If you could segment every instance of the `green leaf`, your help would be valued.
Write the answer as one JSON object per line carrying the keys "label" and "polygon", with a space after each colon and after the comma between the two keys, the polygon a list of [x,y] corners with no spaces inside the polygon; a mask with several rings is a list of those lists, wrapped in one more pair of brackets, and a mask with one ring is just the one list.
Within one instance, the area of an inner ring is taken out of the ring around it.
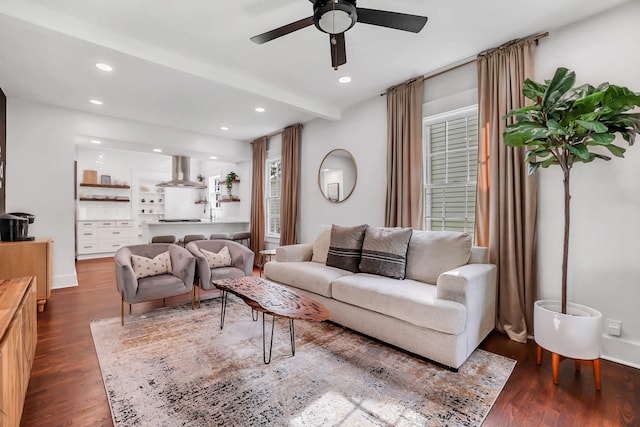
{"label": "green leaf", "polygon": [[575,73],[563,67],[559,67],[556,71],[551,81],[550,81],[542,98],[543,109],[547,110],[551,110],[564,94],[570,90],[575,82]]}
{"label": "green leaf", "polygon": [[621,87],[613,85],[610,85],[605,92],[603,101],[603,105],[619,112],[628,110],[640,106],[640,96],[634,93],[625,87]]}
{"label": "green leaf", "polygon": [[595,111],[596,107],[601,103],[605,95],[605,92],[595,92],[581,99],[577,99],[573,104],[573,108],[579,109],[583,114]]}
{"label": "green leaf", "polygon": [[598,133],[603,133],[608,131],[608,130],[607,126],[602,123],[595,121],[575,120],[576,123],[586,129]]}
{"label": "green leaf", "polygon": [[601,154],[596,153],[592,153],[595,157],[606,161],[612,160],[610,159],[612,158]]}
{"label": "green leaf", "polygon": [[614,156],[619,157],[624,157],[624,153],[626,152],[626,149],[622,147],[617,146],[613,144],[603,146],[606,147]]}
{"label": "green leaf", "polygon": [[566,136],[570,134],[570,132],[558,122],[555,120],[550,120],[547,122],[547,126],[551,134]]}
{"label": "green leaf", "polygon": [[590,140],[594,142],[599,145],[604,145],[609,144],[615,140],[615,134],[609,133],[601,133],[599,134],[593,134],[589,135]]}
{"label": "green leaf", "polygon": [[540,125],[540,124],[528,121],[524,121],[508,125],[505,129],[504,135],[505,143],[510,146],[520,146],[525,145],[528,141],[537,140],[543,140],[551,135],[551,132],[545,127]]}
{"label": "green leaf", "polygon": [[527,98],[532,100],[537,103],[537,100],[542,97],[546,89],[546,85],[535,82],[527,78],[524,83],[523,90],[523,95]]}
{"label": "green leaf", "polygon": [[528,165],[528,174],[531,175],[535,173],[539,168],[541,164],[541,162],[530,162]]}
{"label": "green leaf", "polygon": [[541,106],[537,105],[530,105],[532,106],[527,106],[520,109],[514,110],[513,110],[506,115],[502,117],[503,121],[511,117],[521,115],[530,111],[535,110],[539,110]]}
{"label": "green leaf", "polygon": [[580,143],[580,144],[571,145],[571,144],[567,145],[567,149],[572,153],[577,156],[581,159],[588,159],[590,153],[588,149],[584,144]]}
{"label": "green leaf", "polygon": [[554,157],[552,157],[541,162],[541,167],[546,168],[547,168],[552,165],[558,163],[556,158]]}

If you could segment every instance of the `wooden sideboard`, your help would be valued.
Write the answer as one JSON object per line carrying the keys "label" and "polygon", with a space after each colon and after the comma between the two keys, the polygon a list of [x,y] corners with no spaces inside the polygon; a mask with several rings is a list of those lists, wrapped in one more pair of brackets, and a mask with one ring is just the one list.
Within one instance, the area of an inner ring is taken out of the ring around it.
{"label": "wooden sideboard", "polygon": [[36,279],[32,277],[15,279],[0,280],[0,426],[7,427],[19,427],[26,394],[36,349],[37,335],[36,291]]}
{"label": "wooden sideboard", "polygon": [[52,281],[52,259],[53,241],[50,239],[37,239],[32,241],[10,242],[0,242],[0,279],[7,279],[23,277],[36,277],[37,281],[37,296],[38,312],[44,311],[46,301],[50,297]]}

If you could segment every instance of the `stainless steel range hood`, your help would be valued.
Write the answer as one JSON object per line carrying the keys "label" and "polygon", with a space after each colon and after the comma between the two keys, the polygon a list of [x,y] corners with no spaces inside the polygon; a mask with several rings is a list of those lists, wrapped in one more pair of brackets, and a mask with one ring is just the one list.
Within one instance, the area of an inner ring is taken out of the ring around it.
{"label": "stainless steel range hood", "polygon": [[188,188],[203,189],[207,187],[204,183],[192,181],[190,179],[190,158],[185,156],[173,156],[172,161],[172,180],[163,182],[157,184],[157,187],[165,187]]}

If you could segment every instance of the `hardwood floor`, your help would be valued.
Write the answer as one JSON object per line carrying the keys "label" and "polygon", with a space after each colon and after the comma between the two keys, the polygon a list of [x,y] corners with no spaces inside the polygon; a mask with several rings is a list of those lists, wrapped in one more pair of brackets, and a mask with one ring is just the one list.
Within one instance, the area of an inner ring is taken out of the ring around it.
{"label": "hardwood floor", "polygon": [[[54,290],[44,312],[38,314],[38,341],[36,355],[23,413],[21,426],[112,426],[111,416],[89,327],[90,319],[120,316],[120,299],[115,286],[113,259],[83,260],[77,263],[79,287]],[[607,361],[602,361],[602,392],[596,392],[592,371],[585,367],[577,374],[571,361],[561,363],[559,383],[556,387],[551,380],[551,358],[547,354],[541,367],[535,364],[535,343],[522,344],[516,343],[497,333],[492,333],[482,345],[483,349],[515,359],[518,363],[500,396],[485,421],[484,426],[640,426],[640,370]],[[135,305],[133,313],[140,313],[162,305],[162,301]],[[167,299],[167,305],[188,302],[189,296]]]}

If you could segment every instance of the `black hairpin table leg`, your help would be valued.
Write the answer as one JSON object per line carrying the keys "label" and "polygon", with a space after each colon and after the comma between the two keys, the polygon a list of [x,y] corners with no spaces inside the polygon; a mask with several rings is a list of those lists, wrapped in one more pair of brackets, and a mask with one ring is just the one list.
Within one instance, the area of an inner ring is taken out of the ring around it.
{"label": "black hairpin table leg", "polygon": [[289,319],[290,334],[291,344],[292,356],[295,356],[295,336],[294,323],[294,319]]}
{"label": "black hairpin table leg", "polygon": [[222,290],[224,291],[221,291],[221,301],[222,305],[221,310],[220,325],[220,329],[223,329],[225,317],[226,308],[227,304],[227,291]]}
{"label": "black hairpin table leg", "polygon": [[266,315],[267,314],[263,313],[263,320],[262,324],[263,332],[263,360],[265,364],[269,364],[271,360],[273,342],[274,328],[276,320],[276,316],[272,316],[272,322],[270,342],[269,347],[268,357],[267,359],[266,346],[265,320]]}

